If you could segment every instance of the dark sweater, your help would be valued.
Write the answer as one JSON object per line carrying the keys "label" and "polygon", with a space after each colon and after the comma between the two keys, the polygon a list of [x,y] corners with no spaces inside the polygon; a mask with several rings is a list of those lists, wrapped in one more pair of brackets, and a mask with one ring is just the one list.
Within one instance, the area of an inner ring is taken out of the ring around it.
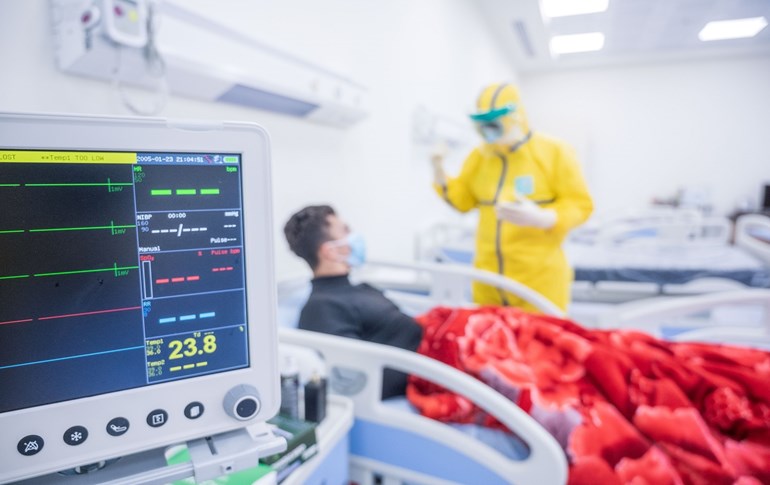
{"label": "dark sweater", "polygon": [[[346,275],[341,276],[321,277],[312,280],[312,292],[300,315],[299,328],[324,333],[388,345],[412,351],[416,350],[422,338],[422,327],[412,318],[402,312],[378,290],[367,284],[352,285]],[[386,368],[383,378],[382,398],[405,394],[406,375]]]}

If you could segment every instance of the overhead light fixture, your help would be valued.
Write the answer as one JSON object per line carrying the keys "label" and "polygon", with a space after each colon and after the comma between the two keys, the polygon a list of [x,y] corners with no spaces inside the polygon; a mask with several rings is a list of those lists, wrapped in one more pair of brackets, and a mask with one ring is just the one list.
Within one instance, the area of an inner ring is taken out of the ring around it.
{"label": "overhead light fixture", "polygon": [[608,10],[609,0],[540,0],[541,10],[544,16],[552,18],[557,17],[579,15],[603,12]]}
{"label": "overhead light fixture", "polygon": [[600,32],[587,33],[570,35],[561,35],[552,37],[550,41],[550,50],[553,55],[557,55],[593,51],[601,50],[604,45],[605,35]]}
{"label": "overhead light fixture", "polygon": [[713,21],[706,24],[703,29],[699,32],[698,36],[701,41],[707,41],[753,37],[768,25],[767,20],[763,17],[748,18],[720,21]]}

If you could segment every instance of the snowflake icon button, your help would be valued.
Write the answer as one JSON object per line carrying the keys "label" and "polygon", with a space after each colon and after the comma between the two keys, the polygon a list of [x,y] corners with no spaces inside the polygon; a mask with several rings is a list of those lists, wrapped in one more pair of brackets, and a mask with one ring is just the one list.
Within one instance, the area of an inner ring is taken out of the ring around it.
{"label": "snowflake icon button", "polygon": [[73,426],[67,430],[64,434],[63,438],[65,443],[72,446],[76,446],[81,444],[87,439],[88,435],[88,431],[85,427],[81,426]]}

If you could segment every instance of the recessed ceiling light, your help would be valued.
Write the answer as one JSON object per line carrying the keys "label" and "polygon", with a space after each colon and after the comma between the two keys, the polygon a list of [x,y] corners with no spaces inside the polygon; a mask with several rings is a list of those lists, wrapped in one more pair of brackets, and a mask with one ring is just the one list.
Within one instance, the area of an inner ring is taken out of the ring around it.
{"label": "recessed ceiling light", "polygon": [[597,32],[588,33],[569,35],[561,35],[552,37],[550,41],[550,52],[555,55],[593,51],[603,49],[605,37],[603,33]]}
{"label": "recessed ceiling light", "polygon": [[541,10],[544,16],[553,18],[556,17],[578,15],[602,12],[608,9],[609,0],[540,0]]}
{"label": "recessed ceiling light", "polygon": [[708,41],[752,37],[756,35],[767,26],[767,20],[763,17],[748,18],[720,21],[714,21],[707,23],[697,36],[702,41]]}

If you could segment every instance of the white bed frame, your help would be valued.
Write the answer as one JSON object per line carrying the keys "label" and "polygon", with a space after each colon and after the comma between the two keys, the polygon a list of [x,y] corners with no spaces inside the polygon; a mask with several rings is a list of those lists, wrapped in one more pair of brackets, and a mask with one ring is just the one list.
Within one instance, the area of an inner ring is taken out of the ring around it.
{"label": "white bed frame", "polygon": [[756,237],[752,233],[752,229],[758,228],[770,234],[770,217],[756,214],[750,214],[739,217],[736,221],[735,236],[735,244],[744,248],[769,265],[770,265],[770,242]]}
{"label": "white bed frame", "polygon": [[[534,290],[510,278],[488,271],[461,264],[447,263],[403,263],[379,261],[373,261],[366,264],[354,277],[386,289],[385,295],[398,304],[426,311],[436,305],[461,306],[475,306],[470,297],[471,283],[475,281],[487,284],[517,296],[530,303],[543,314],[560,317],[564,317],[565,313],[546,297]],[[404,272],[412,273],[410,278],[404,278]]]}
{"label": "white bed frame", "polygon": [[761,305],[763,309],[763,318],[761,326],[747,326],[743,321],[729,326],[721,325],[699,328],[683,332],[675,336],[670,340],[679,341],[695,341],[742,345],[767,343],[770,339],[770,289],[747,289],[743,290],[668,299],[649,299],[619,305],[613,310],[603,315],[600,321],[600,328],[634,328],[655,333],[658,329],[659,322],[667,318],[686,316],[728,305]]}
{"label": "white bed frame", "polygon": [[[506,480],[521,485],[564,484],[567,477],[567,464],[565,455],[556,440],[527,414],[508,399],[473,377],[437,361],[415,353],[388,346],[294,329],[283,328],[278,330],[280,343],[315,349],[322,355],[328,369],[352,370],[365,373],[366,379],[360,390],[347,396],[353,400],[356,418],[385,424],[410,433],[415,433],[441,443],[473,459]],[[530,454],[525,460],[517,461],[509,459],[490,447],[444,424],[425,417],[391,408],[381,402],[382,371],[385,367],[427,379],[466,397],[487,411],[523,439],[530,446]],[[408,470],[396,470],[391,466],[378,467],[374,461],[366,460],[363,467],[370,470],[371,475],[389,476],[390,484],[406,480],[429,484],[452,483]],[[357,483],[364,485],[374,482],[362,481],[358,478]],[[351,463],[356,464],[356,457],[351,455]]]}
{"label": "white bed frame", "polygon": [[[642,217],[636,220],[617,220],[600,228],[597,235],[596,244],[600,245],[629,244],[658,244],[662,243],[677,244],[696,244],[725,245],[729,240],[732,227],[730,221],[724,217],[710,216],[704,216],[696,211],[684,211],[680,213],[660,214],[656,217],[651,215],[646,218]],[[623,240],[623,235],[646,229],[655,231],[655,237]]]}
{"label": "white bed frame", "polygon": [[[440,443],[469,458],[503,479],[503,483],[560,485],[567,481],[567,462],[563,450],[553,437],[527,414],[505,397],[473,377],[433,359],[393,347],[296,329],[280,328],[278,337],[282,347],[290,346],[316,350],[321,355],[332,380],[336,370],[354,376],[343,394],[353,400],[356,419],[381,424]],[[474,306],[469,299],[470,282],[478,281],[498,287],[528,301],[545,314],[564,317],[563,312],[545,297],[522,284],[497,274],[463,265],[448,264],[373,262],[355,277],[382,286],[399,288],[385,292],[387,296],[398,305],[424,312],[435,305]],[[484,409],[524,440],[530,448],[530,455],[522,461],[512,460],[482,442],[440,422],[396,409],[381,402],[382,371],[386,367],[427,379],[463,396]],[[442,485],[456,482],[351,454],[351,478],[361,485],[415,483]],[[279,289],[288,290],[299,287],[295,281],[279,285]],[[404,280],[404,272],[412,274]]]}

